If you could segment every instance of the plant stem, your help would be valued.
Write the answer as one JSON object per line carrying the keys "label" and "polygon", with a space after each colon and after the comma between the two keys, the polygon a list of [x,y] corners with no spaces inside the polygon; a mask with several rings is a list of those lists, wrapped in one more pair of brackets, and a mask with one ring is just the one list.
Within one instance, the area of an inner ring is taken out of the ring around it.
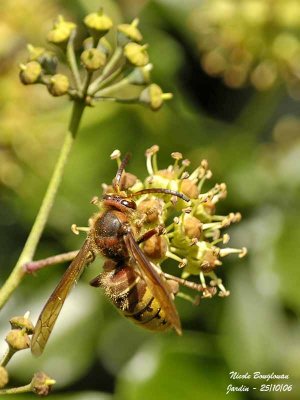
{"label": "plant stem", "polygon": [[86,94],[90,84],[93,74],[93,72],[89,71],[87,71],[86,74],[85,81],[83,83],[82,91],[83,95]]}
{"label": "plant stem", "polygon": [[119,103],[128,104],[137,104],[140,102],[139,98],[125,99],[118,98],[112,97],[108,97],[104,96],[104,97],[99,96],[95,96],[93,99],[97,101],[107,101]]}
{"label": "plant stem", "polygon": [[121,47],[117,47],[115,51],[110,60],[109,60],[102,73],[98,78],[93,81],[89,88],[89,95],[92,95],[96,93],[99,89],[99,85],[112,73],[114,69],[117,65],[122,55],[122,49]]}
{"label": "plant stem", "polygon": [[79,71],[76,59],[74,48],[74,40],[76,33],[74,29],[70,37],[67,47],[67,61],[72,73],[75,83],[77,90],[80,90],[82,85]]}
{"label": "plant stem", "polygon": [[26,273],[32,273],[37,271],[45,267],[62,263],[69,261],[71,261],[75,258],[78,253],[78,250],[77,250],[69,252],[60,254],[43,259],[35,261],[32,261],[24,265],[24,269]]}
{"label": "plant stem", "polygon": [[14,388],[4,389],[0,390],[0,395],[11,394],[25,393],[30,392],[32,391],[31,382],[30,384],[23,386]]}
{"label": "plant stem", "polygon": [[15,353],[16,351],[9,346],[9,348],[4,355],[0,363],[1,366],[4,367],[6,366],[12,357]]}
{"label": "plant stem", "polygon": [[92,95],[93,95],[99,90],[102,88],[107,86],[108,85],[120,75],[122,71],[122,67],[119,67],[114,71],[106,78],[102,80],[101,81],[98,85],[98,86],[92,93],[88,93]]}
{"label": "plant stem", "polygon": [[104,88],[100,90],[95,93],[97,96],[101,96],[109,95],[114,92],[123,88],[129,85],[129,82],[127,77],[106,88]]}
{"label": "plant stem", "polygon": [[80,100],[74,102],[69,128],[53,173],[39,211],[18,261],[10,275],[0,290],[0,309],[4,306],[13,292],[18,286],[22,280],[26,272],[22,265],[31,261],[52,208],[57,191],[62,179],[64,170],[74,139],[78,130],[82,115],[86,104]]}

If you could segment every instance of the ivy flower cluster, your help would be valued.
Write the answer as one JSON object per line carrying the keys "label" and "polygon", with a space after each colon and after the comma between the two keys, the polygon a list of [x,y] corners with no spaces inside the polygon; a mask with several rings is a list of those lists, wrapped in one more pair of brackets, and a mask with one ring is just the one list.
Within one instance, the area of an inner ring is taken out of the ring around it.
{"label": "ivy flower cluster", "polygon": [[[157,154],[159,147],[155,145],[146,151],[146,163],[148,175],[144,181],[140,180],[134,175],[127,172],[123,175],[121,183],[122,189],[131,194],[144,189],[155,188],[170,189],[184,194],[190,199],[189,203],[175,196],[171,196],[165,194],[147,193],[137,198],[137,215],[134,225],[139,226],[143,233],[158,226],[160,227],[160,234],[153,236],[142,244],[142,248],[144,252],[154,265],[161,269],[161,264],[168,259],[176,261],[181,274],[181,278],[185,280],[192,276],[198,276],[204,297],[212,297],[217,291],[220,296],[228,296],[229,292],[224,286],[221,279],[217,276],[216,271],[222,264],[222,259],[229,254],[236,253],[241,259],[247,252],[246,248],[237,248],[225,247],[229,241],[229,235],[222,230],[231,224],[240,221],[241,213],[231,213],[227,215],[216,215],[216,204],[226,197],[227,191],[225,183],[217,184],[207,191],[203,189],[205,182],[213,176],[206,160],[202,160],[199,166],[191,174],[187,170],[191,162],[183,157],[181,153],[175,152],[170,155],[175,162],[166,169],[159,169],[157,162]],[[110,157],[120,162],[120,153],[117,149]],[[103,188],[106,193],[112,191],[112,186],[104,184]],[[181,297],[194,301],[194,299],[180,292]]]}
{"label": "ivy flower cluster", "polygon": [[[80,54],[75,54],[74,42],[76,39],[77,27],[75,23],[66,20],[60,15],[55,22],[52,29],[48,32],[47,37],[48,42],[53,45],[63,53],[66,59],[71,74],[66,74],[59,72],[60,67],[56,53],[40,47],[28,46],[29,56],[27,62],[20,65],[20,78],[22,83],[26,85],[39,83],[45,85],[52,96],[60,96],[67,95],[74,100],[81,100],[87,105],[92,106],[96,100],[101,101],[105,100],[126,103],[139,103],[148,106],[153,110],[158,110],[164,102],[173,96],[169,93],[164,93],[158,85],[151,83],[150,74],[152,67],[147,50],[148,45],[141,43],[143,38],[138,26],[138,19],[133,20],[131,24],[121,24],[113,27],[113,21],[101,9],[97,12],[88,14],[83,20],[86,31],[86,38],[80,45]],[[128,97],[127,91],[123,97],[119,93],[122,89],[134,86],[140,88],[137,95]],[[113,28],[116,30],[116,45],[114,49],[106,37],[107,33]]]}
{"label": "ivy flower cluster", "polygon": [[28,392],[32,392],[38,395],[43,396],[48,395],[52,387],[55,383],[55,381],[42,372],[35,373],[30,383],[25,386],[15,388],[3,389],[9,383],[9,375],[6,366],[9,361],[15,353],[30,348],[30,337],[34,331],[34,327],[29,317],[29,311],[23,316],[17,316],[10,319],[11,330],[7,334],[5,340],[8,346],[8,350],[3,357],[0,363],[0,388],[1,394],[15,394]]}
{"label": "ivy flower cluster", "polygon": [[300,26],[300,2],[293,0],[274,0],[270,1],[252,0],[206,0],[195,10],[190,18],[190,24],[192,29],[196,34],[197,45],[201,54],[201,62],[205,71],[212,76],[221,76],[227,85],[234,88],[241,87],[250,83],[258,90],[266,90],[270,88],[278,81],[284,81],[292,94],[299,85],[300,59],[300,42],[299,38]]}

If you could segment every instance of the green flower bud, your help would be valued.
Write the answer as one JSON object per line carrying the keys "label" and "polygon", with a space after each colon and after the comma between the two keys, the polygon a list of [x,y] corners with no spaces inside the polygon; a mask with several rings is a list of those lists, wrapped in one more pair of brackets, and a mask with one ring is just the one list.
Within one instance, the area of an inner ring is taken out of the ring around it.
{"label": "green flower bud", "polygon": [[92,48],[93,48],[94,44],[94,39],[91,37],[86,38],[83,42],[83,46],[84,50],[88,50]]}
{"label": "green flower bud", "polygon": [[102,8],[96,13],[91,13],[87,15],[84,19],[84,23],[95,40],[98,40],[103,36],[112,28],[113,24],[112,20],[105,14],[104,15],[103,10]]}
{"label": "green flower bud", "polygon": [[29,44],[28,43],[27,47],[29,54],[29,61],[34,61],[38,60],[39,62],[39,57],[44,54],[45,50],[46,52],[45,48],[41,47],[34,47],[33,45]]}
{"label": "green flower bud", "polygon": [[56,73],[57,66],[58,62],[57,58],[55,54],[49,51],[46,51],[40,58],[40,62],[42,66],[44,73],[47,74],[52,75]]}
{"label": "green flower bud", "polygon": [[69,86],[70,86],[68,77],[62,74],[55,74],[50,80],[50,82],[48,86],[48,90],[51,95],[55,96],[55,97],[64,95],[68,92]]}
{"label": "green flower bud", "polygon": [[136,43],[128,43],[124,48],[124,54],[126,58],[129,62],[131,64],[138,67],[142,67],[149,63],[149,57],[147,52],[146,50],[148,46],[149,45],[143,45],[143,46]]}
{"label": "green flower bud", "polygon": [[60,15],[57,20],[54,24],[53,28],[48,32],[47,39],[49,42],[57,45],[62,44],[66,44],[70,37],[72,32],[76,27],[76,26],[77,25],[72,22],[65,21],[63,17]]}
{"label": "green flower bud", "polygon": [[138,67],[133,70],[127,78],[129,83],[135,85],[144,85],[149,83],[150,81],[150,72],[152,69],[152,64],[148,64],[143,67]]}
{"label": "green flower bud", "polygon": [[90,71],[94,71],[99,69],[105,65],[106,61],[106,55],[96,48],[92,48],[83,51],[80,58],[82,63],[86,69]]}
{"label": "green flower bud", "polygon": [[17,351],[29,348],[30,346],[30,340],[28,335],[24,331],[17,329],[12,329],[7,335],[5,339],[8,344],[13,350]]}
{"label": "green flower bud", "polygon": [[107,56],[112,53],[112,47],[111,45],[105,37],[102,37],[99,42],[97,48]]}
{"label": "green flower bud", "polygon": [[34,327],[31,321],[27,318],[23,316],[18,316],[10,319],[11,328],[14,329],[24,330],[27,334],[33,334],[34,330]]}
{"label": "green flower bud", "polygon": [[[97,47],[101,52],[107,56],[108,56],[111,54],[112,50],[112,48],[110,44],[105,37],[102,37],[99,41]],[[93,37],[88,37],[88,38],[84,40],[83,45],[84,50],[88,50],[94,48],[94,41]]]}
{"label": "green flower bud", "polygon": [[117,32],[118,30],[117,37],[117,41],[118,45],[123,46],[130,42],[141,42],[143,38],[141,32],[137,28],[139,21],[138,19],[134,19],[131,24],[121,24],[117,26]]}
{"label": "green flower bud", "polygon": [[39,372],[35,373],[33,378],[31,382],[31,387],[33,392],[41,396],[46,396],[50,393],[51,387],[57,382],[51,378],[44,373],[42,372]]}
{"label": "green flower bud", "polygon": [[0,366],[0,388],[2,388],[6,386],[9,380],[8,373],[6,369],[4,367]]}
{"label": "green flower bud", "polygon": [[21,82],[26,85],[33,84],[38,82],[42,72],[42,68],[40,64],[36,61],[31,61],[26,64],[21,64],[20,67],[20,74],[19,74]]}
{"label": "green flower bud", "polygon": [[163,93],[161,88],[157,85],[155,84],[151,84],[141,92],[139,99],[141,102],[147,104],[154,111],[159,110],[163,104],[165,100],[169,100],[173,97],[172,93]]}
{"label": "green flower bud", "polygon": [[44,48],[40,47],[35,47],[30,44],[28,44],[29,58],[30,61],[37,61],[41,66],[45,74],[49,74],[51,75],[55,74],[57,66],[58,61],[56,56],[53,52],[45,50]]}
{"label": "green flower bud", "polygon": [[[201,203],[195,207],[194,215],[204,223],[205,222],[209,222],[211,218],[211,213],[215,213],[213,212],[215,211],[214,207],[210,213],[210,210],[207,206],[206,208],[206,203]],[[212,203],[211,202],[207,204],[212,204]],[[212,205],[212,207],[214,206]]]}

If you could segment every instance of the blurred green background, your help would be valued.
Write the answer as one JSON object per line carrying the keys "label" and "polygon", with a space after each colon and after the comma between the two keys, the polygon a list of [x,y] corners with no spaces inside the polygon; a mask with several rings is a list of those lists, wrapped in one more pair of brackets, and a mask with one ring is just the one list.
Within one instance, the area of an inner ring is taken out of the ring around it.
{"label": "blurred green background", "polygon": [[[154,144],[160,145],[159,161],[161,168],[170,164],[170,152],[179,151],[196,167],[203,158],[208,159],[213,175],[212,182],[226,182],[229,196],[219,204],[218,213],[242,212],[242,222],[230,228],[231,246],[236,247],[247,246],[249,253],[246,258],[227,257],[219,271],[232,296],[202,301],[198,308],[180,299],[176,300],[185,334],[178,338],[174,333],[152,334],[142,330],[123,319],[103,295],[88,285],[88,281],[98,273],[102,261],[97,261],[87,270],[65,305],[46,352],[40,359],[33,359],[29,352],[15,355],[8,367],[12,387],[28,383],[35,371],[43,370],[58,381],[52,397],[57,400],[107,400],[224,399],[300,399],[300,361],[300,294],[299,200],[300,196],[300,105],[297,100],[300,75],[299,47],[300,33],[299,1],[241,1],[243,14],[233,13],[236,1],[169,1],[165,0],[71,1],[14,0],[2,3],[0,13],[0,243],[0,283],[4,281],[18,257],[36,214],[61,145],[70,113],[70,103],[65,99],[54,99],[40,86],[24,87],[18,81],[18,64],[26,59],[26,43],[45,46],[44,37],[58,14],[79,22],[83,16],[102,5],[116,23],[128,22],[137,16],[154,65],[153,78],[163,89],[174,93],[174,99],[156,113],[142,107],[102,103],[86,111],[56,202],[36,255],[36,259],[79,248],[84,238],[72,234],[69,227],[73,223],[84,226],[95,209],[90,203],[92,196],[101,194],[101,182],[110,182],[117,167],[108,157],[115,148],[133,153],[129,170],[141,177],[146,176],[144,150]],[[1,353],[5,350],[4,336],[9,329],[8,318],[30,310],[34,321],[67,266],[56,266],[27,277],[1,313],[0,322]],[[263,380],[229,380],[229,371],[288,374],[291,378],[277,382],[294,385],[291,392],[259,392]],[[273,4],[279,11],[266,20],[258,3]],[[250,386],[250,392],[232,393],[226,397],[226,389],[229,384]],[[282,34],[289,35],[285,45],[272,51],[272,44]],[[34,394],[15,396],[19,399],[32,399]],[[286,52],[282,58],[279,49]],[[283,20],[276,20],[277,13]]]}

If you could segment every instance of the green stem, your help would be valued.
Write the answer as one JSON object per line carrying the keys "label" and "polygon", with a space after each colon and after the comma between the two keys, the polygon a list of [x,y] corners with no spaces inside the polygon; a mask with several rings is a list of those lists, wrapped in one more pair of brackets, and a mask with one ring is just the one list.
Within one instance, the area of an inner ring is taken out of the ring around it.
{"label": "green stem", "polygon": [[120,103],[127,104],[136,104],[140,103],[140,102],[139,98],[125,99],[110,97],[106,97],[96,96],[93,98],[97,101],[108,101]]}
{"label": "green stem", "polygon": [[60,254],[43,259],[35,261],[32,261],[24,265],[24,270],[25,268],[26,273],[32,273],[37,271],[45,267],[54,265],[65,262],[72,261],[78,253],[78,250],[74,250],[76,251],[72,251],[65,253]]}
{"label": "green stem", "polygon": [[96,88],[93,93],[90,94],[95,94],[96,92],[102,88],[107,86],[119,76],[123,70],[123,68],[121,67],[119,67],[106,78],[103,81],[102,79],[100,84],[99,82],[98,88]]}
{"label": "green stem", "polygon": [[74,47],[74,40],[76,33],[75,29],[71,35],[67,45],[67,61],[72,73],[75,83],[76,87],[78,91],[80,90],[82,85],[78,67],[75,54]]}
{"label": "green stem", "polygon": [[122,55],[122,49],[121,47],[117,47],[114,53],[109,61],[103,70],[102,74],[96,79],[92,83],[89,88],[89,94],[92,95],[98,91],[99,89],[99,85],[111,74],[118,63]]}
{"label": "green stem", "polygon": [[39,211],[21,254],[17,263],[10,275],[0,290],[0,310],[8,300],[11,295],[21,282],[26,272],[23,266],[27,263],[32,260],[34,254],[37,246],[53,205],[58,188],[61,182],[65,166],[75,137],[78,130],[81,119],[85,106],[84,101],[74,101],[73,108],[69,128],[53,173]]}
{"label": "green stem", "polygon": [[0,363],[1,366],[4,367],[6,366],[12,357],[15,353],[16,351],[9,346],[9,348],[4,355]]}
{"label": "green stem", "polygon": [[101,97],[104,96],[109,95],[114,92],[117,91],[121,90],[124,86],[125,87],[129,85],[128,77],[124,78],[118,82],[106,88],[104,88],[100,90],[95,93],[96,95]]}
{"label": "green stem", "polygon": [[11,394],[15,394],[31,392],[32,390],[31,383],[27,385],[14,388],[4,389],[0,390],[0,395]]}
{"label": "green stem", "polygon": [[87,93],[93,74],[93,72],[89,71],[86,71],[86,74],[85,79],[83,83],[82,90],[82,94],[83,96]]}
{"label": "green stem", "polygon": [[[101,79],[96,86],[92,85],[94,84],[94,81],[91,85],[89,89],[88,94],[92,96],[95,95],[96,92],[102,88],[107,86],[108,85],[120,75],[122,71],[122,67],[119,67],[106,78],[104,79]],[[102,78],[102,74],[101,77]]]}

